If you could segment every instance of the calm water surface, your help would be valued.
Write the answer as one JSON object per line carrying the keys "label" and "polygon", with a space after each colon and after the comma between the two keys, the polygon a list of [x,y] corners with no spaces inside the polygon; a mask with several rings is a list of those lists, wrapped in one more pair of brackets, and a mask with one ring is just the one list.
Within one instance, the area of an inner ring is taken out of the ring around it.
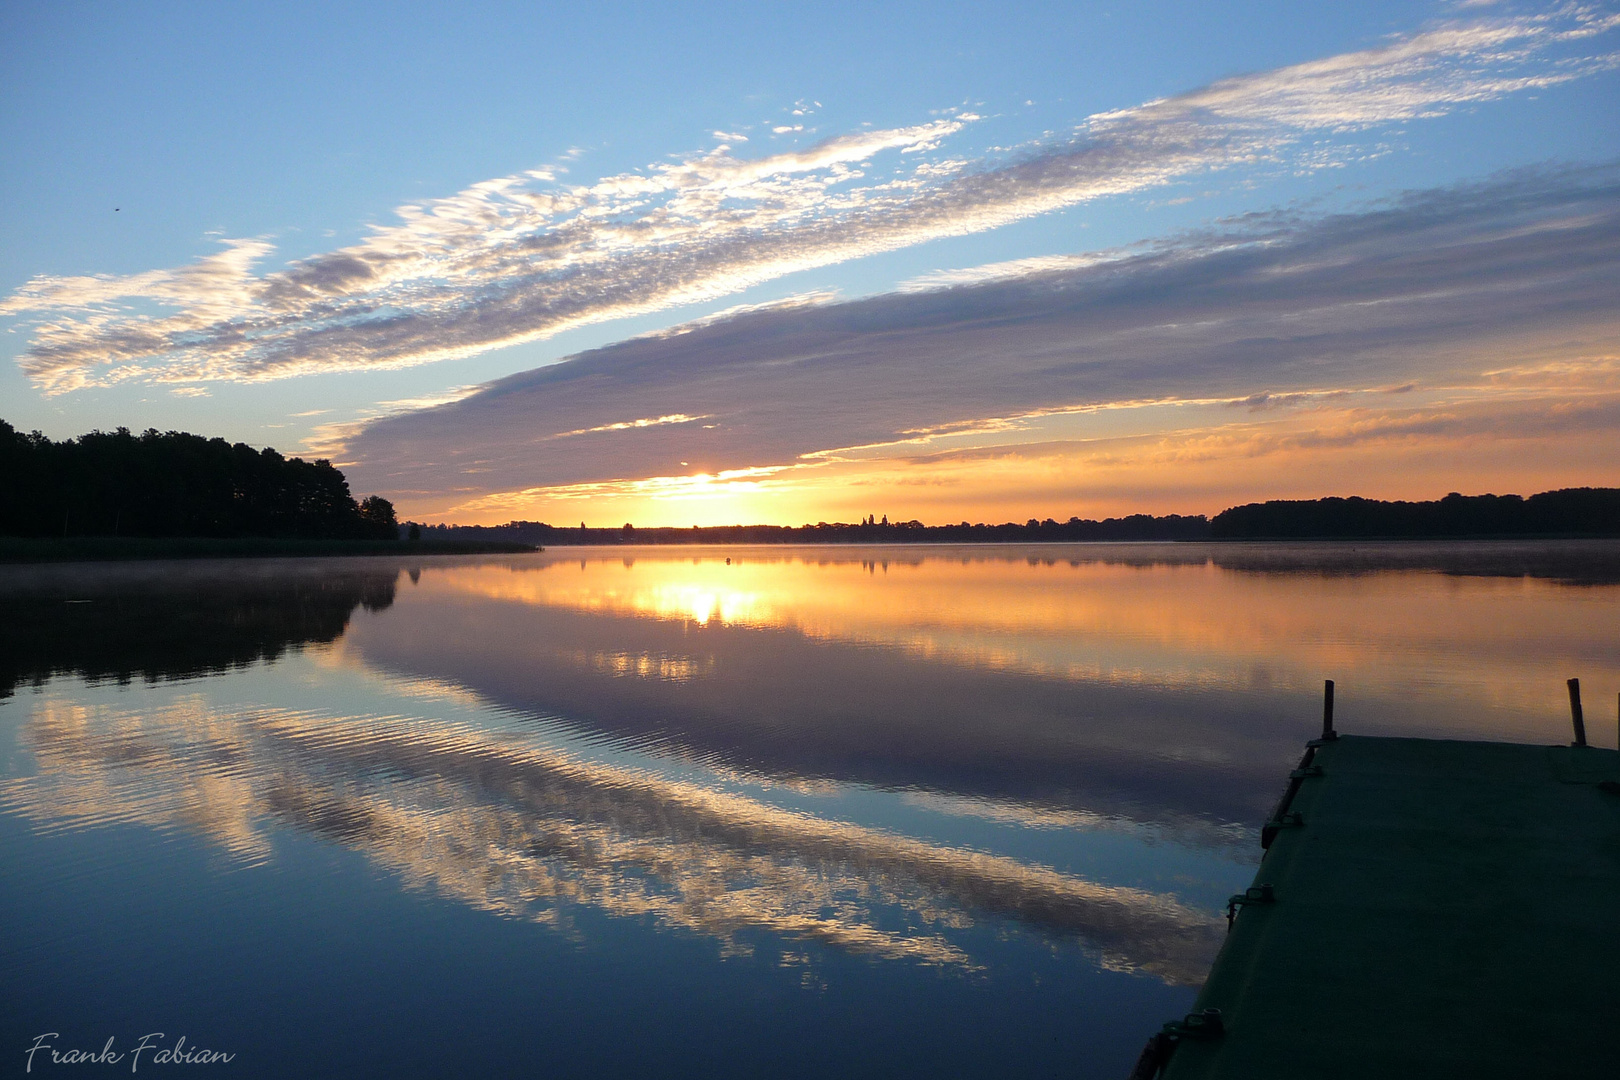
{"label": "calm water surface", "polygon": [[[1321,679],[1336,678],[1341,731],[1554,743],[1569,739],[1564,679],[1581,677],[1594,740],[1613,746],[1620,675],[1620,544],[577,549],[498,559],[332,560],[0,568],[0,1075],[22,1074],[31,1044],[128,1053],[145,1034],[235,1056],[188,1072],[200,1076],[1124,1076],[1148,1034],[1189,1008],[1224,933],[1223,902],[1252,879],[1259,826],[1320,715]],[[51,1065],[47,1050],[32,1061],[38,1075],[112,1075],[113,1065]]]}

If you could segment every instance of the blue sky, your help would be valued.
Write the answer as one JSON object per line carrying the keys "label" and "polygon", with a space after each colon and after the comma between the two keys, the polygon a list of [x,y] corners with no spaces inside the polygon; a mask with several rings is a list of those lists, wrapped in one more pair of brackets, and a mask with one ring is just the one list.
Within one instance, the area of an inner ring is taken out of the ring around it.
{"label": "blue sky", "polygon": [[[0,10],[0,236],[3,418],[63,438],[95,427],[176,428],[336,458],[356,483],[428,518],[629,516],[649,523],[835,516],[886,510],[929,519],[1146,508],[1214,511],[1222,499],[1301,493],[1374,475],[1392,496],[1442,484],[1617,483],[1603,439],[1562,437],[1545,418],[1573,408],[1601,430],[1614,393],[1615,305],[1587,286],[1614,274],[1605,239],[1619,145],[1616,9],[1606,5],[1431,3],[1362,4],[762,5],[251,5],[13,3]],[[1478,269],[1452,283],[1452,296],[1488,279],[1523,302],[1452,304],[1351,330],[1319,326],[1268,353],[1250,345],[1350,297],[1328,287],[1284,312],[1254,266],[1219,261],[1233,245],[1274,248],[1289,267],[1323,244],[1359,267],[1350,280],[1405,283],[1379,307],[1416,304],[1422,281],[1374,270],[1435,240],[1435,214],[1459,223]],[[1196,298],[1165,266],[1190,259],[1231,278],[1257,323],[1227,342],[1244,363],[1174,342],[1140,346]],[[918,360],[940,306],[997,312],[972,359]],[[1580,281],[1548,280],[1524,251],[1511,278],[1494,277],[1504,237],[1540,229],[1542,259],[1586,258]],[[1098,313],[1111,275],[1134,275],[1160,304],[1128,333]],[[836,377],[788,384],[769,373],[824,349],[836,338]],[[1061,319],[1023,296],[1056,286],[1080,298]],[[1358,222],[1386,230],[1377,253],[1354,239]],[[1405,386],[1400,407],[1354,397]],[[1552,317],[1570,295],[1586,296],[1574,321]],[[1086,352],[1105,322],[1121,344]],[[542,377],[522,374],[593,349]],[[1405,432],[1345,442],[1346,430]],[[693,346],[725,334],[734,351]],[[670,331],[724,311],[719,324]]]}

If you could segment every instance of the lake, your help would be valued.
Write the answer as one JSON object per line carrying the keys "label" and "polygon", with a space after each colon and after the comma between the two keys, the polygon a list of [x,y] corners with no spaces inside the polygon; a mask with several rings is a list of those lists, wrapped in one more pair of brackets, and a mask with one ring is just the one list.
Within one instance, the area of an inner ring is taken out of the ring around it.
{"label": "lake", "polygon": [[[8,1070],[58,1076],[165,1070],[158,1054],[179,1046],[201,1076],[1079,1076],[1123,1080],[1147,1036],[1188,1010],[1224,935],[1224,901],[1252,880],[1261,825],[1321,717],[1322,680],[1336,679],[1340,731],[1559,744],[1571,738],[1565,679],[1581,678],[1592,741],[1614,746],[1620,673],[1620,543],[1552,543],[557,549],[526,556],[284,560],[0,567],[0,1046]],[[59,1056],[77,1050],[109,1057],[70,1068]]]}

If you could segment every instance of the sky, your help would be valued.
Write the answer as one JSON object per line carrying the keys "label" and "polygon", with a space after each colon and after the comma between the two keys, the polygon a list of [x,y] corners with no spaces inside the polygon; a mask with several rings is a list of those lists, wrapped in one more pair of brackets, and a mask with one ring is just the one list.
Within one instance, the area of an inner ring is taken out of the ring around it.
{"label": "sky", "polygon": [[1337,494],[1399,499],[1620,483],[1620,5],[1433,1],[1344,5],[1282,3],[661,5],[9,3],[0,7],[0,343],[0,419],[59,439],[112,428],[185,430],[336,462],[358,495],[383,494],[410,520],[664,525],[917,519],[930,523],[1217,511],[1240,502]]}

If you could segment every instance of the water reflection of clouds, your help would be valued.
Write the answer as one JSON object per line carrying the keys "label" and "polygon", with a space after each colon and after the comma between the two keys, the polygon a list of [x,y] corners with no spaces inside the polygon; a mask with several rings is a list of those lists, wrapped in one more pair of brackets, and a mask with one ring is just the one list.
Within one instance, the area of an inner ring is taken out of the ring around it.
{"label": "water reflection of clouds", "polygon": [[219,709],[195,693],[137,713],[47,692],[35,698],[20,735],[38,767],[0,787],[0,803],[45,828],[128,823],[203,833],[243,860],[271,858],[275,830],[293,828],[354,847],[414,884],[485,910],[565,926],[572,908],[588,908],[712,936],[729,949],[746,949],[753,931],[814,942],[854,953],[963,970],[977,969],[960,932],[985,917],[1085,946],[1107,967],[1151,973],[1171,983],[1197,983],[1220,939],[1217,920],[1165,894],[1095,883],[1039,865],[783,809],[743,794],[620,764],[593,760],[463,725],[388,717],[346,717],[287,709]]}
{"label": "water reflection of clouds", "polygon": [[[1207,695],[1195,704],[1176,687],[1076,683],[967,664],[945,663],[904,650],[806,636],[790,629],[693,623],[563,607],[495,601],[429,587],[424,574],[422,599],[382,618],[357,620],[346,642],[351,654],[375,670],[453,681],[508,709],[566,718],[581,729],[637,744],[672,745],[701,760],[779,778],[821,778],[893,788],[917,788],[1150,819],[1250,821],[1270,805],[1277,772],[1298,749],[1291,738],[1273,755],[1269,718],[1255,719],[1253,698]],[[622,676],[578,663],[578,653],[706,658],[702,673],[683,680]]]}
{"label": "water reflection of clouds", "polygon": [[261,807],[250,772],[252,746],[239,719],[217,715],[201,695],[179,694],[161,709],[133,712],[46,694],[35,697],[19,739],[36,763],[33,774],[9,779],[0,788],[0,806],[31,817],[41,830],[136,823],[164,830],[185,829],[206,834],[237,858],[252,863],[267,860],[273,849],[260,821]]}
{"label": "water reflection of clouds", "polygon": [[[1173,837],[1178,844],[1225,852],[1272,807],[1278,782],[1315,726],[1322,677],[1338,679],[1343,725],[1368,733],[1558,742],[1568,737],[1564,679],[1578,673],[1595,700],[1620,690],[1620,660],[1611,647],[1620,594],[1599,572],[1620,550],[1614,545],[1396,545],[1375,551],[1328,546],[1107,546],[1061,549],[656,549],[592,551],[430,567],[388,612],[357,617],[341,645],[351,660],[398,677],[432,677],[516,712],[563,718],[581,732],[630,745],[669,748],[718,769],[782,784],[851,783],[959,801],[957,819],[1105,821]],[[732,622],[714,615],[718,599],[733,595]]]}
{"label": "water reflection of clouds", "polygon": [[[1435,694],[1453,698],[1438,711],[1473,717],[1542,711],[1555,704],[1571,661],[1581,662],[1589,679],[1620,681],[1620,663],[1604,644],[1602,626],[1620,612],[1620,589],[1591,587],[1577,604],[1564,580],[1620,559],[1613,545],[1571,551],[1585,561],[1575,568],[1532,576],[1540,564],[1510,544],[1472,553],[1491,575],[1458,576],[1439,545],[1429,561],[1414,557],[1424,545],[1320,549],[1315,562],[1281,544],[1208,550],[1187,544],[1178,548],[1109,549],[1101,554],[968,553],[948,548],[874,558],[870,552],[751,549],[693,555],[642,550],[634,560],[618,554],[529,560],[507,572],[467,565],[423,579],[430,591],[577,611],[756,629],[788,629],[814,640],[881,645],[935,661],[1090,683],[1238,691],[1309,690],[1334,673],[1370,702]],[[1526,737],[1498,726],[1492,735]]]}

